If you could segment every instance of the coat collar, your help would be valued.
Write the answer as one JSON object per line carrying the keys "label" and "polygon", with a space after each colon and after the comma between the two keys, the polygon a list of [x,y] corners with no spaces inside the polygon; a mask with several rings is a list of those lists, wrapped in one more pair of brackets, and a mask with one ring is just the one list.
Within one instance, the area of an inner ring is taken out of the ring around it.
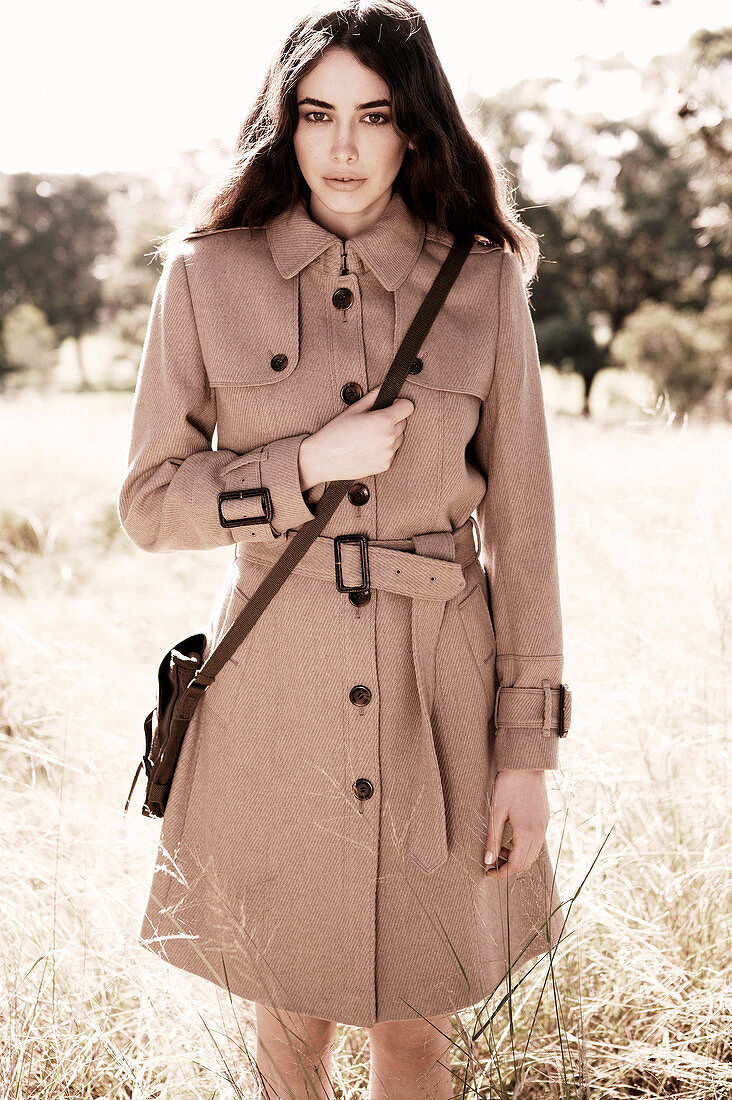
{"label": "coat collar", "polygon": [[[426,231],[425,222],[410,211],[399,192],[394,191],[384,212],[372,226],[348,239],[346,243],[349,259],[355,253],[374,274],[387,290],[393,291],[403,283],[421,253]],[[341,238],[314,221],[308,213],[307,200],[301,196],[296,203],[269,220],[266,226],[267,238],[275,265],[282,276],[289,279],[329,249],[333,249],[332,258],[336,261],[342,250]],[[360,264],[353,269],[360,270]]]}

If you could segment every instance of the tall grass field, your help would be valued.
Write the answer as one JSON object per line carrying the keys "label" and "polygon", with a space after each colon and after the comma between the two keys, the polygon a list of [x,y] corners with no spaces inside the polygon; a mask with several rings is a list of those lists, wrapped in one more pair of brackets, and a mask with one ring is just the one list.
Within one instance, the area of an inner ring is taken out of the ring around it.
{"label": "tall grass field", "polygon": [[[564,937],[555,953],[513,976],[488,1002],[454,1020],[452,1060],[456,1098],[732,1098],[730,755],[732,624],[732,425],[674,423],[657,408],[611,420],[550,412],[565,642],[565,679],[573,691],[572,729],[561,747],[561,767],[547,774],[552,815],[548,833],[562,899],[571,903]],[[253,1005],[167,965],[135,942],[154,861],[159,824],[140,815],[142,780],[126,818],[121,811],[142,747],[142,719],[151,707],[156,665],[173,640],[203,628],[232,551],[147,554],[134,547],[118,524],[114,498],[126,466],[130,393],[16,393],[0,400],[0,782],[0,1093],[3,1098],[183,1100],[257,1096]],[[369,1055],[366,1031],[339,1026],[331,1078],[339,1098],[365,1098]]]}

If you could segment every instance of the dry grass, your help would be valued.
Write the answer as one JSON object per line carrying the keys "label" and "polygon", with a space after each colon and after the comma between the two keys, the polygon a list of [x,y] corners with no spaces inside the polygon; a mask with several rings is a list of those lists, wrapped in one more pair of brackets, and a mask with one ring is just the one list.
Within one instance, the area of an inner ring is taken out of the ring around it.
{"label": "dry grass", "polygon": [[[562,770],[548,774],[553,814],[549,835],[565,900],[586,880],[571,909],[568,932],[550,966],[542,959],[501,1008],[501,989],[477,1020],[465,1015],[455,1036],[456,1095],[479,1097],[635,1097],[669,1095],[720,1100],[732,1096],[730,1005],[729,781],[732,427],[669,426],[662,411],[606,426],[560,415],[551,419],[566,640],[566,675],[575,699],[572,731],[562,750]],[[141,716],[149,709],[152,672],[165,645],[204,620],[228,559],[228,551],[145,556],[117,530],[113,501],[125,460],[130,395],[25,395],[0,406],[0,461],[5,476],[0,516],[0,624],[5,658],[0,676],[0,746],[3,794],[0,822],[0,960],[0,1085],[3,1097],[173,1099],[254,1096],[252,1006],[166,965],[134,943],[158,831],[135,807],[126,820],[120,814],[140,748]],[[342,1098],[364,1097],[369,1055],[364,1030],[338,1028],[333,1079]]]}

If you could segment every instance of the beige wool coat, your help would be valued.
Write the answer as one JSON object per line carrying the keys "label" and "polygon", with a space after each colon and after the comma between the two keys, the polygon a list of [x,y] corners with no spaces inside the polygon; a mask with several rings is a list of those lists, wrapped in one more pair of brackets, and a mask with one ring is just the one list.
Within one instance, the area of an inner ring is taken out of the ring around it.
{"label": "beige wool coat", "polygon": [[[248,1000],[354,1026],[454,1012],[487,999],[516,968],[557,944],[564,915],[546,842],[530,869],[498,882],[482,874],[489,802],[496,769],[557,767],[563,657],[552,476],[536,341],[518,258],[477,238],[400,392],[416,406],[388,471],[359,478],[230,661],[205,692],[186,734],[167,805],[139,941],[173,965],[217,983]],[[117,500],[121,525],[137,547],[153,553],[232,546],[232,559],[209,614],[207,656],[299,527],[310,519],[325,484],[301,492],[297,453],[301,442],[382,379],[453,238],[414,216],[396,191],[378,222],[345,242],[311,219],[304,199],[265,225],[192,234],[167,258],[154,295],[133,405],[129,463]],[[344,533],[368,537],[342,546],[342,582],[360,585],[362,545],[368,550],[370,589],[360,598],[336,587],[333,538]],[[219,502],[219,493],[242,489],[255,492]],[[222,519],[259,521],[224,527]]]}

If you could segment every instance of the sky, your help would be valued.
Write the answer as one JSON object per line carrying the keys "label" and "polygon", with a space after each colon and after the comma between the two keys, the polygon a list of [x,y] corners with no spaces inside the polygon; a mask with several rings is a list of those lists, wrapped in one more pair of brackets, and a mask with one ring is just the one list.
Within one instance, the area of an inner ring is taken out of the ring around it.
{"label": "sky", "polygon": [[[310,6],[301,0],[277,0],[269,3],[226,0],[72,0],[36,0],[32,5],[8,4],[0,22],[0,172],[50,172],[147,171],[174,163],[180,150],[232,144],[273,55],[290,24]],[[603,59],[622,53],[639,66],[657,54],[677,51],[698,28],[718,29],[730,22],[728,0],[669,0],[657,7],[641,0],[446,0],[415,0],[424,17],[458,102],[469,88],[489,95],[526,77],[552,76],[571,81],[581,54]],[[577,109],[596,109],[612,117],[622,117],[637,108],[637,85],[606,77],[585,92]]]}

